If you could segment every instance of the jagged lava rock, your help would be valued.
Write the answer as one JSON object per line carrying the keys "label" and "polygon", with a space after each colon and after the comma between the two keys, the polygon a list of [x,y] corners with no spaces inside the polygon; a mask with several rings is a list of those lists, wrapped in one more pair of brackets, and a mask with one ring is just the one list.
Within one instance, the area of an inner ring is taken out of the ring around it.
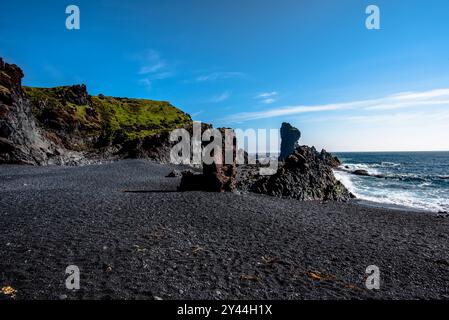
{"label": "jagged lava rock", "polygon": [[296,128],[290,125],[289,123],[283,122],[280,130],[281,140],[281,146],[279,160],[284,161],[295,149],[298,145],[298,141],[301,136],[301,132]]}
{"label": "jagged lava rock", "polygon": [[335,177],[333,173],[332,167],[327,160],[332,156],[323,151],[319,154],[314,147],[301,146],[296,148],[292,154],[286,159],[284,165],[280,167],[274,175],[260,179],[251,187],[251,191],[272,196],[296,199],[303,201],[308,200],[332,200],[343,201],[354,197]]}
{"label": "jagged lava rock", "polygon": [[[236,163],[237,149],[237,145],[234,130],[227,131],[232,134],[231,145],[226,145],[225,133],[226,129],[224,128],[220,128],[219,130],[222,136],[222,152],[218,154],[213,154],[213,162],[210,164],[203,163],[203,174],[195,174],[192,172],[183,172],[180,186],[177,189],[181,191],[191,191],[196,190],[216,192],[235,191],[237,186],[237,167]],[[232,163],[225,163],[225,152],[227,147],[229,151],[232,147]]]}
{"label": "jagged lava rock", "polygon": [[320,159],[322,159],[326,164],[335,169],[341,166],[342,164],[342,163],[338,157],[334,156],[323,149],[320,154]]}

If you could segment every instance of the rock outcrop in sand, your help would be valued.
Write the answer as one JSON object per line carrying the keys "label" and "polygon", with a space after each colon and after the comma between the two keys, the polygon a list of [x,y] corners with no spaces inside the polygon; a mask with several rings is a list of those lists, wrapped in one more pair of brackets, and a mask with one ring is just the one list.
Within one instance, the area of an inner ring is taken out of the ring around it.
{"label": "rock outcrop in sand", "polygon": [[335,158],[323,150],[320,154],[314,147],[298,146],[294,151],[285,161],[284,165],[280,167],[274,175],[261,178],[251,187],[251,191],[278,197],[282,197],[303,200],[336,200],[338,201],[347,200],[354,197],[335,177],[332,170],[333,166],[336,162]]}
{"label": "rock outcrop in sand", "polygon": [[295,149],[298,145],[298,141],[301,136],[301,132],[296,128],[290,125],[289,123],[283,122],[280,131],[281,139],[281,143],[279,160],[284,161]]}

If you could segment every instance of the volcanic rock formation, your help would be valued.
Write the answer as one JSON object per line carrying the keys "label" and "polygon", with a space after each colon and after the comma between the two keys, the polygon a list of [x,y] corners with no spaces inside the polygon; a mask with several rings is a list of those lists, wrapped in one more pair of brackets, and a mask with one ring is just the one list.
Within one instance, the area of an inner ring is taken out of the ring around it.
{"label": "volcanic rock formation", "polygon": [[43,164],[47,162],[49,157],[58,155],[60,151],[45,135],[43,131],[39,129],[35,118],[32,113],[32,108],[21,86],[21,82],[24,75],[20,68],[15,65],[6,63],[0,57],[0,163],[39,164]]}
{"label": "volcanic rock formation", "polygon": [[294,151],[285,161],[284,165],[280,167],[274,175],[266,177],[260,179],[252,186],[251,191],[258,193],[267,194],[272,196],[296,199],[301,200],[335,200],[339,201],[351,199],[353,196],[335,177],[329,159],[334,158],[323,150],[320,154],[314,147],[298,146]]}
{"label": "volcanic rock formation", "polygon": [[[229,129],[221,128],[216,130],[221,134],[220,150],[211,150],[211,156],[214,160],[210,163],[203,162],[202,166],[203,170],[203,174],[195,174],[190,171],[183,172],[180,186],[177,190],[184,191],[200,190],[213,192],[236,191],[236,185],[237,167],[236,163],[237,149],[237,144],[234,131]],[[203,142],[202,149],[207,150],[207,145],[215,140],[212,139],[208,142]],[[228,158],[226,155],[228,151]]]}
{"label": "volcanic rock formation", "polygon": [[289,123],[283,122],[280,130],[281,140],[281,146],[279,160],[284,161],[295,149],[298,145],[298,141],[301,136],[301,132],[296,128],[290,125]]}

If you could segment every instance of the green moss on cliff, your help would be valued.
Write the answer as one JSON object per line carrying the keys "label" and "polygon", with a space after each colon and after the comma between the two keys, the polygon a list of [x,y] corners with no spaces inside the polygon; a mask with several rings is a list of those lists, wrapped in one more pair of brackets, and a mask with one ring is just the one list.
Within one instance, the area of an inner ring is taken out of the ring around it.
{"label": "green moss on cliff", "polygon": [[[91,136],[96,135],[105,142],[112,142],[116,140],[126,141],[153,135],[164,131],[187,126],[191,121],[190,116],[167,102],[141,99],[118,98],[101,96],[88,96],[85,87],[80,86],[72,87],[40,88],[23,87],[33,106],[33,112],[37,119],[45,126],[53,125],[52,129],[58,129],[59,123],[61,128],[67,129]],[[86,102],[85,104],[75,103],[79,101]]]}

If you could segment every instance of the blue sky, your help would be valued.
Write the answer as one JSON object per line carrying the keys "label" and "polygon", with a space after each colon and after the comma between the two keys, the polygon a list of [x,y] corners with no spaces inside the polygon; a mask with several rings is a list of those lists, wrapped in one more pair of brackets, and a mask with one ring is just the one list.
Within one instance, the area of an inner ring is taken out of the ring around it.
{"label": "blue sky", "polygon": [[[99,94],[167,100],[189,113],[197,120],[237,128],[278,128],[284,120],[300,128],[303,134],[301,142],[334,151],[427,150],[449,150],[449,3],[445,0],[399,0],[395,1],[333,0],[304,1],[294,0],[236,0],[224,1],[210,0],[118,1],[114,0],[78,1],[10,1],[3,3],[0,15],[0,56],[21,66],[25,73],[24,84],[35,86],[50,86],[85,83],[92,94]],[[69,31],[65,27],[65,7],[71,4],[79,5],[81,13],[81,29]],[[381,15],[381,30],[365,29],[365,8],[371,4],[378,5]]]}

